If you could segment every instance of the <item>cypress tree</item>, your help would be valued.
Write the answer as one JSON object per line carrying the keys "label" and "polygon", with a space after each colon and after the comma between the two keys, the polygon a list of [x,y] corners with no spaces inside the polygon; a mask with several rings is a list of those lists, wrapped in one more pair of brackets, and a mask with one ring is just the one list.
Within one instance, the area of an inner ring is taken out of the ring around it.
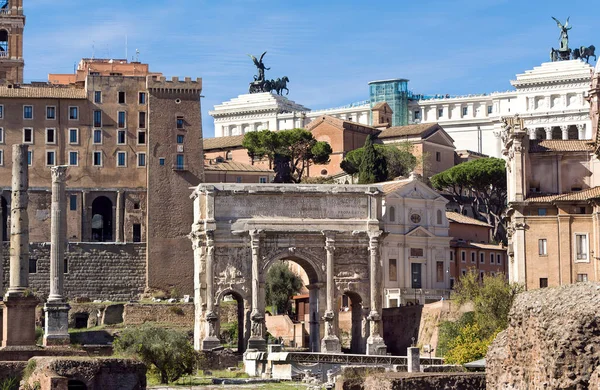
{"label": "cypress tree", "polygon": [[359,167],[359,184],[370,184],[386,180],[387,176],[387,170],[385,158],[379,153],[378,153],[373,144],[372,137],[370,134],[365,141],[363,157]]}

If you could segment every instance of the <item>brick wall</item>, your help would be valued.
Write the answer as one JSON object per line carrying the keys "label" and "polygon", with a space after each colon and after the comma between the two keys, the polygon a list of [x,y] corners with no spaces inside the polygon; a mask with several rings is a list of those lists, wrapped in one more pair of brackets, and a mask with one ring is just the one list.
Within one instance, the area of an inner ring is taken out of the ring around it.
{"label": "brick wall", "polygon": [[[66,296],[70,299],[77,297],[87,297],[92,300],[98,299],[116,301],[125,301],[136,298],[144,291],[146,279],[146,261],[145,256],[146,244],[129,243],[125,244],[79,243],[69,243],[66,254],[68,267],[64,282]],[[47,296],[49,292],[49,279],[50,245],[46,243],[31,243],[30,248],[30,257],[36,260],[36,273],[29,273],[29,281],[31,289],[38,291]],[[8,286],[9,272],[9,244],[4,242],[4,292]]]}

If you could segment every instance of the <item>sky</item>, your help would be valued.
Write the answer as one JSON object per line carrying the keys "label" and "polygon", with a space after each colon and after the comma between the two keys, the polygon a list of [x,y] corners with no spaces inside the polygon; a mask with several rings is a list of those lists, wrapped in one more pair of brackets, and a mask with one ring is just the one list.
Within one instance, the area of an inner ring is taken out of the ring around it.
{"label": "sky", "polygon": [[559,30],[551,16],[564,22],[568,16],[573,29],[569,33],[571,47],[595,45],[600,55],[600,1],[515,0],[380,0],[376,2],[353,0],[101,0],[24,0],[26,23],[24,39],[25,81],[46,81],[48,73],[72,73],[75,65],[81,58],[133,58],[139,49],[139,61],[150,64],[150,70],[168,76],[203,78],[202,108],[204,137],[212,137],[214,133],[213,119],[207,113],[217,104],[246,93],[256,69],[247,54],[258,56],[265,50],[266,78],[289,76],[289,98],[311,109],[330,108],[368,99],[368,81],[393,78],[409,78],[409,89],[416,93],[461,95],[508,90],[515,75],[547,61],[551,47],[558,47]]}

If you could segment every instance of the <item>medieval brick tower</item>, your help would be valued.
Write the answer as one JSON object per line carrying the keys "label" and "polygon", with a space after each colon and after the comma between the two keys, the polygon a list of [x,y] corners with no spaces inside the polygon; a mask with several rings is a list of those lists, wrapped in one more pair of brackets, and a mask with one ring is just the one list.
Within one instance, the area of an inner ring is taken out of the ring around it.
{"label": "medieval brick tower", "polygon": [[23,33],[25,22],[25,17],[23,14],[23,0],[0,0],[0,84],[12,83],[21,84],[23,81],[23,70],[24,66],[23,51]]}

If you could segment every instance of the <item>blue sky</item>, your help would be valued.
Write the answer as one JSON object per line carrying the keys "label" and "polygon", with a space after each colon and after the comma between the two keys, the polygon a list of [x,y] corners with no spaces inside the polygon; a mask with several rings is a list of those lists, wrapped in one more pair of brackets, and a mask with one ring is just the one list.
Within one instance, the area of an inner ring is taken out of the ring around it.
{"label": "blue sky", "polygon": [[214,133],[212,118],[207,113],[214,105],[246,92],[255,70],[247,54],[258,55],[266,50],[265,64],[272,69],[266,73],[268,78],[289,77],[290,99],[313,109],[339,106],[368,98],[368,81],[387,78],[408,78],[409,88],[417,93],[469,94],[507,90],[514,75],[548,60],[550,48],[558,46],[559,31],[551,16],[564,20],[568,15],[573,28],[570,32],[571,47],[595,44],[600,49],[600,1],[514,0],[433,0],[411,1],[306,0],[302,1],[270,0],[102,0],[25,0],[26,25],[25,42],[26,81],[47,79],[47,73],[70,73],[81,57],[124,58],[127,37],[130,61],[136,49],[140,50],[140,61],[149,63],[151,70],[170,76],[203,77],[202,111],[205,137],[212,137]]}

